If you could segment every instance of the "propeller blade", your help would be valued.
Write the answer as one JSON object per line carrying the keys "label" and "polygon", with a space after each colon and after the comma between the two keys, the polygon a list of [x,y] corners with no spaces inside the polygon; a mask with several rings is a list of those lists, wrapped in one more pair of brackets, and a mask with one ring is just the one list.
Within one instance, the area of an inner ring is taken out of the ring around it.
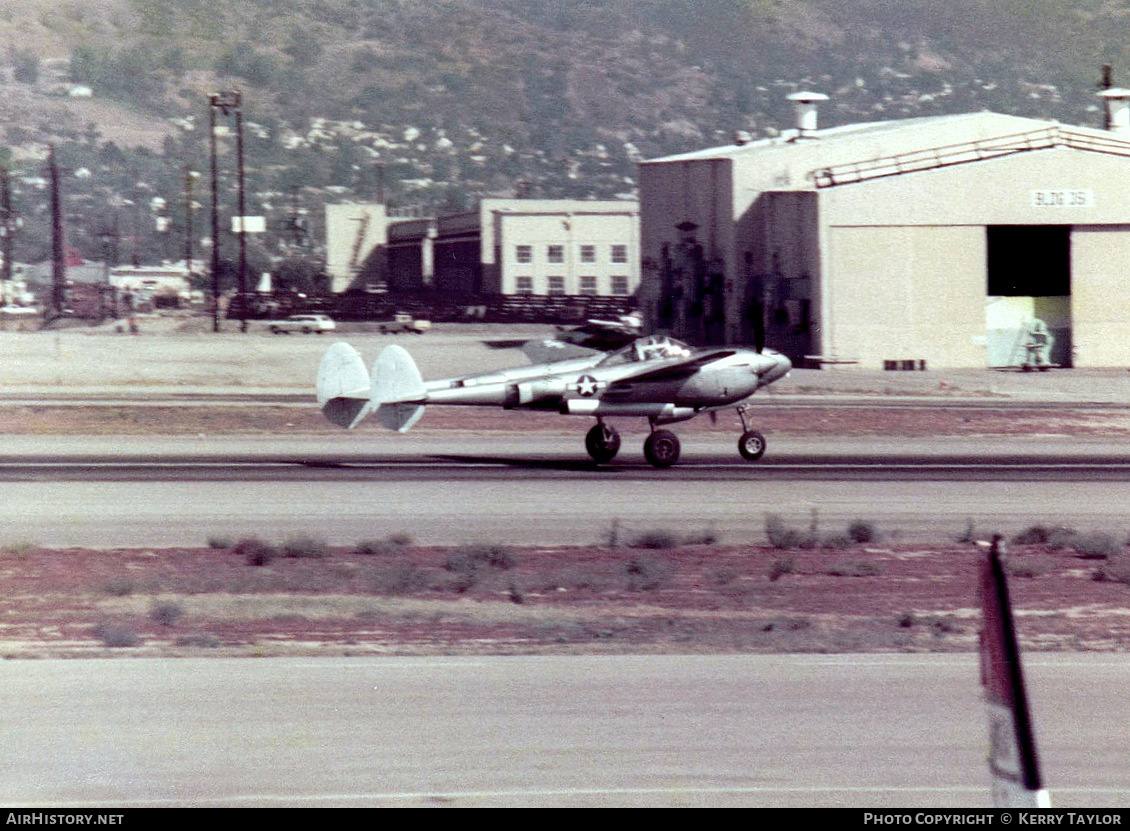
{"label": "propeller blade", "polygon": [[766,334],[765,330],[764,311],[764,306],[760,303],[755,303],[753,309],[753,328],[754,348],[757,353],[762,353],[765,347]]}

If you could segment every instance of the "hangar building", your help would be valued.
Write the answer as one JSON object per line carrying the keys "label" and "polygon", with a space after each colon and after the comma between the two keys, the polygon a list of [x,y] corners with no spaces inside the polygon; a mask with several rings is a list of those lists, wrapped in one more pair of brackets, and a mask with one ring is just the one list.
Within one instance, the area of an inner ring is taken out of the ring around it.
{"label": "hangar building", "polygon": [[797,93],[798,129],[769,140],[738,139],[732,145],[647,161],[640,166],[642,309],[649,326],[700,344],[765,342],[800,362],[880,368],[894,365],[939,368],[1015,365],[1037,318],[1051,331],[1051,362],[1080,367],[1130,365],[1130,130],[1129,90],[1106,90],[1109,131],[985,112],[816,129],[815,108],[824,95]]}

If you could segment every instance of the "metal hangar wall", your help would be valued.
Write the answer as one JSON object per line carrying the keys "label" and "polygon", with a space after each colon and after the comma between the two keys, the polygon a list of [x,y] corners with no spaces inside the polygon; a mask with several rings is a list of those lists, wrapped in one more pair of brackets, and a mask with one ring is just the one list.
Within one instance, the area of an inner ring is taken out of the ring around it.
{"label": "metal hangar wall", "polygon": [[641,165],[641,307],[649,326],[698,343],[766,343],[785,352],[799,365],[882,367],[893,361],[938,368],[999,366],[1020,362],[1023,344],[1037,319],[1050,335],[1052,362],[1070,366],[1130,365],[1130,294],[1123,285],[1130,244],[1130,144],[1128,135],[985,112],[816,130],[811,114],[786,136],[654,160]]}

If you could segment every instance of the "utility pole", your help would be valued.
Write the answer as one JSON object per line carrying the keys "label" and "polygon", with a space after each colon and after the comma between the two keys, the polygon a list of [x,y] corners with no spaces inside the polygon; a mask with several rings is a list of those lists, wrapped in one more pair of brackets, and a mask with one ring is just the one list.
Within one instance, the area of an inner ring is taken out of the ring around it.
{"label": "utility pole", "polygon": [[247,262],[246,253],[246,221],[243,136],[241,107],[237,92],[237,99],[235,112],[237,137],[238,200],[239,218],[239,250],[238,289],[240,301],[240,331],[245,334],[248,328],[246,294],[247,290],[246,281]]}
{"label": "utility pole", "polygon": [[[212,272],[213,294],[213,332],[220,332],[219,241],[218,175],[217,166],[216,127],[216,110],[218,109],[226,116],[233,110],[238,113],[241,103],[241,96],[239,91],[229,91],[209,94],[209,119],[211,174]],[[241,268],[239,289],[240,295],[239,300],[242,306],[243,276]],[[242,163],[240,173],[241,180],[240,195],[242,201]],[[239,152],[242,156],[242,139],[240,134]]]}
{"label": "utility pole", "polygon": [[218,333],[220,329],[219,247],[218,190],[216,147],[216,105],[217,95],[211,95],[210,99],[209,114],[209,129],[211,176],[211,228],[212,240],[211,263],[212,290],[213,333]]}
{"label": "utility pole", "polygon": [[240,307],[241,331],[246,333],[247,325],[244,293],[246,289],[246,256],[244,230],[244,186],[241,93],[235,90],[209,94],[211,175],[212,195],[212,234],[213,238],[212,263],[214,310],[213,331],[218,332],[220,327],[219,290],[219,238],[218,181],[216,147],[216,110],[218,109],[227,117],[233,110],[236,115],[239,194],[239,232],[240,258],[237,291],[237,300]]}
{"label": "utility pole", "polygon": [[48,160],[50,184],[50,199],[52,218],[52,261],[53,265],[52,298],[52,316],[58,316],[66,307],[66,272],[64,230],[58,167],[55,156],[55,149],[53,143],[49,148]]}
{"label": "utility pole", "polygon": [[0,254],[3,258],[2,270],[0,276],[5,285],[5,298],[12,279],[13,237],[15,226],[11,203],[10,174],[6,168],[0,168]]}

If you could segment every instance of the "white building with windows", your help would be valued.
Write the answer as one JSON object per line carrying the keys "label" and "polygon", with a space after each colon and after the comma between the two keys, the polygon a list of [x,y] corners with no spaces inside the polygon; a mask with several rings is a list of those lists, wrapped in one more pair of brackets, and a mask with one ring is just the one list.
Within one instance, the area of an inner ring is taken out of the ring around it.
{"label": "white building with windows", "polygon": [[632,295],[640,285],[638,202],[613,200],[591,201],[571,200],[488,199],[480,206],[485,273],[495,273],[500,294],[622,296]]}
{"label": "white building with windows", "polygon": [[389,225],[388,240],[378,261],[366,263],[363,275],[366,282],[383,282],[391,290],[433,289],[457,294],[496,295],[628,297],[636,292],[640,279],[639,244],[639,203],[626,200],[555,200],[490,198],[482,200],[477,211],[425,220],[416,219]]}

